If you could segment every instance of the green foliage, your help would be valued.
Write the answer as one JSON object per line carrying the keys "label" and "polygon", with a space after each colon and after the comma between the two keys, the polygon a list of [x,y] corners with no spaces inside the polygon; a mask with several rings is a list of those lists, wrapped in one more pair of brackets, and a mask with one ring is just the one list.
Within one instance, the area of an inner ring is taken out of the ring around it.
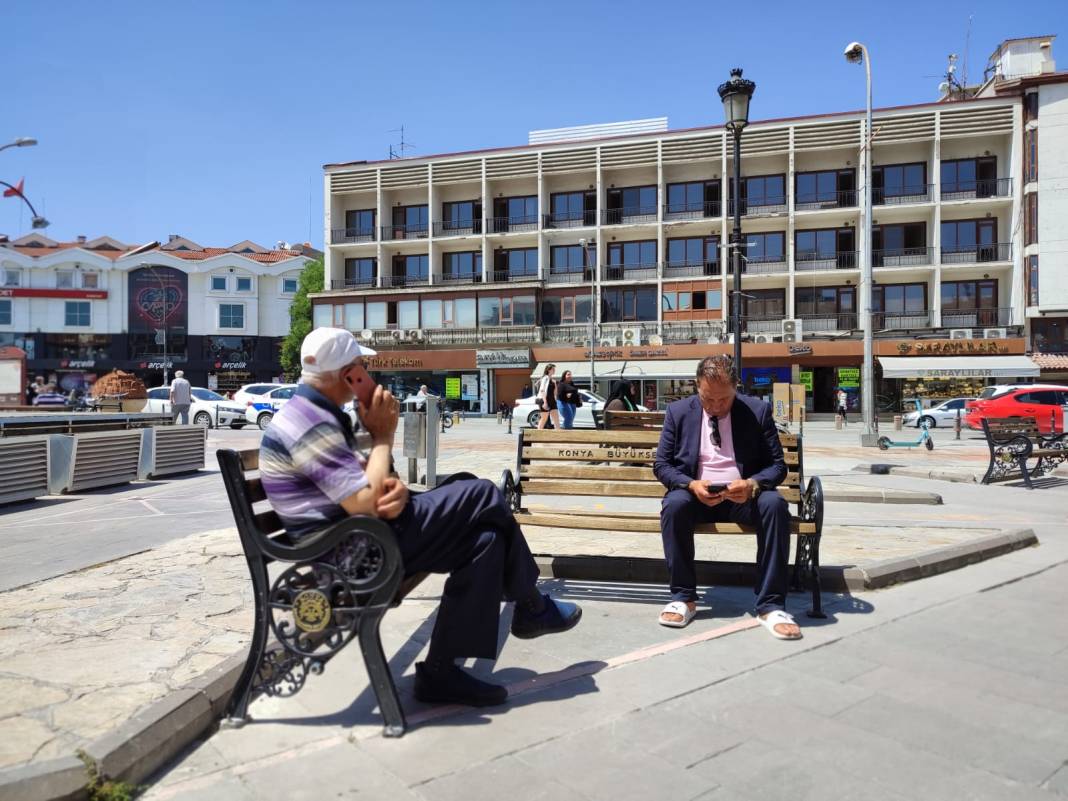
{"label": "green foliage", "polygon": [[84,751],[78,750],[77,755],[85,765],[88,773],[89,779],[86,787],[89,801],[132,801],[144,790],[144,786],[137,786],[128,783],[103,779],[99,774],[95,764]]}
{"label": "green foliage", "polygon": [[283,341],[281,351],[281,364],[283,372],[287,379],[294,381],[298,378],[300,371],[300,349],[302,341],[312,329],[312,304],[307,294],[324,291],[324,265],[321,259],[307,263],[301,272],[297,290],[290,309],[290,330]]}

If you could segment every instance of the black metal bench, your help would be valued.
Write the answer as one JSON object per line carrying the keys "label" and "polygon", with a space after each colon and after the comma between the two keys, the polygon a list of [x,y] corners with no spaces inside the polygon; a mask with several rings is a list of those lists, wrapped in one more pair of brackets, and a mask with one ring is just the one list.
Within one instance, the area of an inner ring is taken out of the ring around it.
{"label": "black metal bench", "polygon": [[[253,584],[255,607],[255,620],[248,658],[234,689],[224,716],[230,726],[242,726],[248,719],[248,703],[258,694],[287,697],[301,690],[309,674],[320,674],[329,660],[356,638],[384,721],[384,736],[399,737],[406,731],[406,721],[380,640],[379,625],[387,609],[396,605],[428,575],[405,577],[401,555],[391,527],[381,519],[353,516],[295,541],[289,537],[276,513],[269,509],[257,512],[254,506],[267,501],[260,478],[249,474],[258,471],[260,453],[256,449],[240,451],[219,449],[217,456]],[[288,564],[272,581],[267,572],[271,562]],[[277,642],[267,647],[272,633]]]}
{"label": "black metal bench", "polygon": [[[983,418],[981,422],[988,446],[990,461],[981,483],[985,484],[1022,478],[1028,489],[1034,489],[1032,479],[1052,471],[1060,462],[1068,462],[1068,433],[1042,435],[1033,416],[1021,418]],[[1034,459],[1036,464],[1028,469],[1028,461]]]}

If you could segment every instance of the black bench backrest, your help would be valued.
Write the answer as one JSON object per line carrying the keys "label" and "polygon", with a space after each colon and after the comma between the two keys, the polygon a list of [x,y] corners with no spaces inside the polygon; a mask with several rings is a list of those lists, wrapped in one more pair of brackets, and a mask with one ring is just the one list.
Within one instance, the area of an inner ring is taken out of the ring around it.
{"label": "black bench backrest", "polygon": [[1019,418],[982,418],[982,424],[987,437],[996,441],[1002,441],[1010,439],[1016,436],[1024,436],[1034,441],[1041,435],[1035,417],[1021,417]]}

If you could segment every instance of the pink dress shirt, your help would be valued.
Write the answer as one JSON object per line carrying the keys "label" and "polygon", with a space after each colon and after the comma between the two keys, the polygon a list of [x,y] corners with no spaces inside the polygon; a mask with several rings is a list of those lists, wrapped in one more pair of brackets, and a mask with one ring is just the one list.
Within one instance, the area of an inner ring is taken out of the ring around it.
{"label": "pink dress shirt", "polygon": [[701,448],[699,463],[699,480],[710,483],[727,484],[741,478],[735,457],[732,436],[730,413],[718,419],[718,426],[721,437],[721,445],[717,447],[712,438],[712,427],[707,413],[702,412]]}

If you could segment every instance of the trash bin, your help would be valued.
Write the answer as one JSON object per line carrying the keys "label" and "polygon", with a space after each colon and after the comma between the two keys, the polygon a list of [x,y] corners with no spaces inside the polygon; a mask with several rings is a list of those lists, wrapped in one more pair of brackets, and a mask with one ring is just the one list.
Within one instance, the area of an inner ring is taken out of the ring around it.
{"label": "trash bin", "polygon": [[893,415],[893,420],[894,430],[898,431],[902,430],[903,426],[902,419],[903,421],[903,416],[899,414]]}

